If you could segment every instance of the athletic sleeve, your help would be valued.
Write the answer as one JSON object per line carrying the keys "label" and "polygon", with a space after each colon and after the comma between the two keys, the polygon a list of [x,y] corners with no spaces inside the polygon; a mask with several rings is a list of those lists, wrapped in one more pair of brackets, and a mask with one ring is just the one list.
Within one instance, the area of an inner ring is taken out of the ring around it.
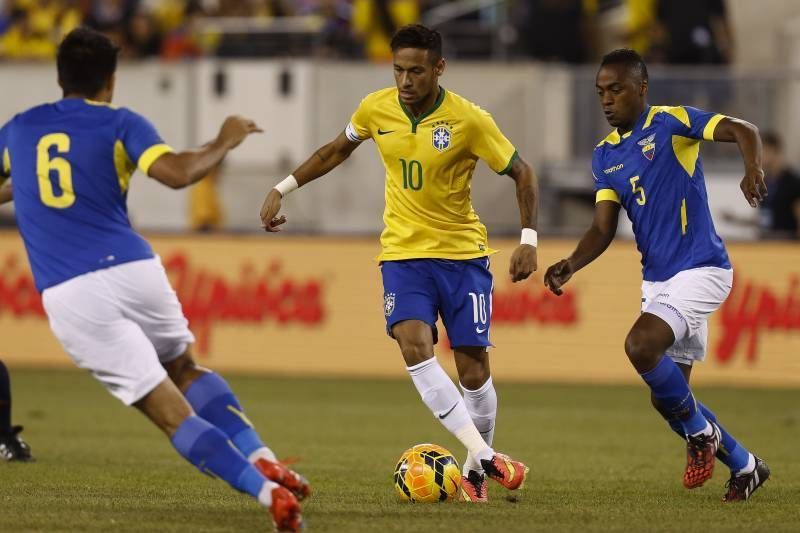
{"label": "athletic sleeve", "polygon": [[151,165],[163,154],[173,152],[173,149],[164,142],[153,125],[144,117],[132,111],[125,109],[120,109],[123,114],[121,122],[121,130],[119,134],[119,139],[122,143],[129,157],[146,176]]}
{"label": "athletic sleeve", "polygon": [[11,167],[10,156],[8,146],[8,135],[10,123],[6,123],[0,130],[0,186],[11,174]]}
{"label": "athletic sleeve", "polygon": [[477,157],[485,161],[492,170],[500,175],[509,173],[515,159],[519,157],[514,145],[505,137],[489,113],[480,108],[476,107],[470,131],[468,133],[470,141],[471,152]]}
{"label": "athletic sleeve", "polygon": [[621,203],[620,197],[609,182],[603,168],[602,159],[602,152],[599,148],[594,150],[592,160],[592,173],[594,181],[595,199],[596,203],[607,200]]}
{"label": "athletic sleeve", "polygon": [[714,132],[717,126],[722,119],[726,118],[725,115],[701,110],[687,106],[670,107],[667,112],[667,123],[669,124],[673,134],[693,139],[714,141]]}
{"label": "athletic sleeve", "polygon": [[372,137],[370,125],[368,103],[365,97],[361,102],[356,110],[353,114],[350,121],[347,126],[345,132],[348,139],[353,142],[361,142]]}

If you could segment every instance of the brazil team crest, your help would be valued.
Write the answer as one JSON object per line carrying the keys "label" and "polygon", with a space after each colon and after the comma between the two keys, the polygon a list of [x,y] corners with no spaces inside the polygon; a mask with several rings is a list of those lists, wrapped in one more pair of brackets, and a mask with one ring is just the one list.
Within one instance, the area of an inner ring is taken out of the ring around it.
{"label": "brazil team crest", "polygon": [[395,306],[395,293],[387,293],[384,297],[384,308],[385,316],[389,316],[393,313]]}
{"label": "brazil team crest", "polygon": [[434,128],[432,132],[432,145],[437,151],[442,152],[446,150],[451,146],[452,133],[448,125],[441,124]]}
{"label": "brazil team crest", "polygon": [[645,138],[639,140],[637,144],[642,146],[642,153],[644,157],[650,161],[652,161],[654,157],[656,145],[654,141],[655,139],[655,133]]}

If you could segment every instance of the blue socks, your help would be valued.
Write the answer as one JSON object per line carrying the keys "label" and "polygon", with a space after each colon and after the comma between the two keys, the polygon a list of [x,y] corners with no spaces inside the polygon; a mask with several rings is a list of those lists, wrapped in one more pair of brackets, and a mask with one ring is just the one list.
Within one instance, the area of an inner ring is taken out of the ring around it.
{"label": "blue socks", "polygon": [[[749,458],[750,452],[733,438],[717,420],[715,414],[699,401],[697,404],[698,408],[708,420],[715,423],[719,429],[721,434],[721,444],[716,457],[724,464],[734,472],[738,472],[747,466]],[[677,434],[683,439],[685,436],[682,425],[679,420],[672,418],[668,418],[662,413],[672,429]]]}
{"label": "blue socks", "polygon": [[677,364],[669,357],[663,356],[655,368],[640,375],[650,387],[653,395],[666,413],[681,423],[684,435],[692,435],[703,431],[707,426],[708,422],[703,414],[698,408],[687,382]]}
{"label": "blue socks", "polygon": [[259,499],[259,495],[267,479],[248,462],[243,455],[232,446],[224,434],[217,428],[197,416],[192,415],[186,418],[173,435],[171,441],[178,452],[202,472],[222,479],[236,489]]}
{"label": "blue socks", "polygon": [[245,415],[239,402],[227,383],[222,377],[215,373],[206,373],[194,381],[189,387],[185,394],[187,400],[198,415],[218,428],[228,437],[236,448],[247,458],[255,451],[265,447],[260,438]]}

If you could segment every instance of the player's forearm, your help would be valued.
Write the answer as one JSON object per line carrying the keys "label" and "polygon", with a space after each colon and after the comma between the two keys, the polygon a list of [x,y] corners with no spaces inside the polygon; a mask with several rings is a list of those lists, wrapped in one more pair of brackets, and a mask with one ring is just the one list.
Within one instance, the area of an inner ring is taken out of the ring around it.
{"label": "player's forearm", "polygon": [[326,174],[335,168],[349,157],[349,153],[344,153],[336,149],[335,144],[332,142],[320,148],[308,159],[303,163],[292,173],[296,180],[299,188],[304,185]]}
{"label": "player's forearm", "polygon": [[185,187],[193,184],[209,175],[224,159],[231,148],[222,143],[217,141],[213,141],[198,149],[189,150],[176,154],[178,163],[182,170],[183,176],[177,180],[177,188]]}
{"label": "player's forearm", "polygon": [[521,228],[528,228],[537,229],[538,213],[538,203],[539,193],[537,176],[530,165],[520,159],[512,167],[511,177],[515,180],[516,186],[516,195],[520,216]]}
{"label": "player's forearm", "polygon": [[574,273],[588,265],[603,253],[609,246],[613,240],[615,235],[615,231],[604,231],[594,223],[587,232],[583,236],[575,250],[568,259]]}
{"label": "player's forearm", "polygon": [[749,170],[761,171],[763,158],[762,153],[762,144],[758,128],[754,125],[746,121],[740,119],[728,117],[722,120],[717,126],[714,133],[714,141],[735,142],[739,148],[745,168]]}

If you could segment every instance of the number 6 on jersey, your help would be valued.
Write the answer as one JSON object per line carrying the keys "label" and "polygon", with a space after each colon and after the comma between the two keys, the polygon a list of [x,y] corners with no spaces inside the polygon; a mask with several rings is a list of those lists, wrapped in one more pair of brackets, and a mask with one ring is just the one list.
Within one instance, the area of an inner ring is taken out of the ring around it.
{"label": "number 6 on jersey", "polygon": [[[50,149],[55,147],[56,153],[66,155],[70,149],[70,137],[63,133],[52,133],[42,137],[37,146],[37,174],[41,200],[47,206],[58,209],[65,209],[74,204],[75,200],[72,177],[72,170],[68,161],[62,157],[50,157]],[[50,177],[50,171],[55,171],[58,176],[58,184],[63,194],[56,196]]]}

